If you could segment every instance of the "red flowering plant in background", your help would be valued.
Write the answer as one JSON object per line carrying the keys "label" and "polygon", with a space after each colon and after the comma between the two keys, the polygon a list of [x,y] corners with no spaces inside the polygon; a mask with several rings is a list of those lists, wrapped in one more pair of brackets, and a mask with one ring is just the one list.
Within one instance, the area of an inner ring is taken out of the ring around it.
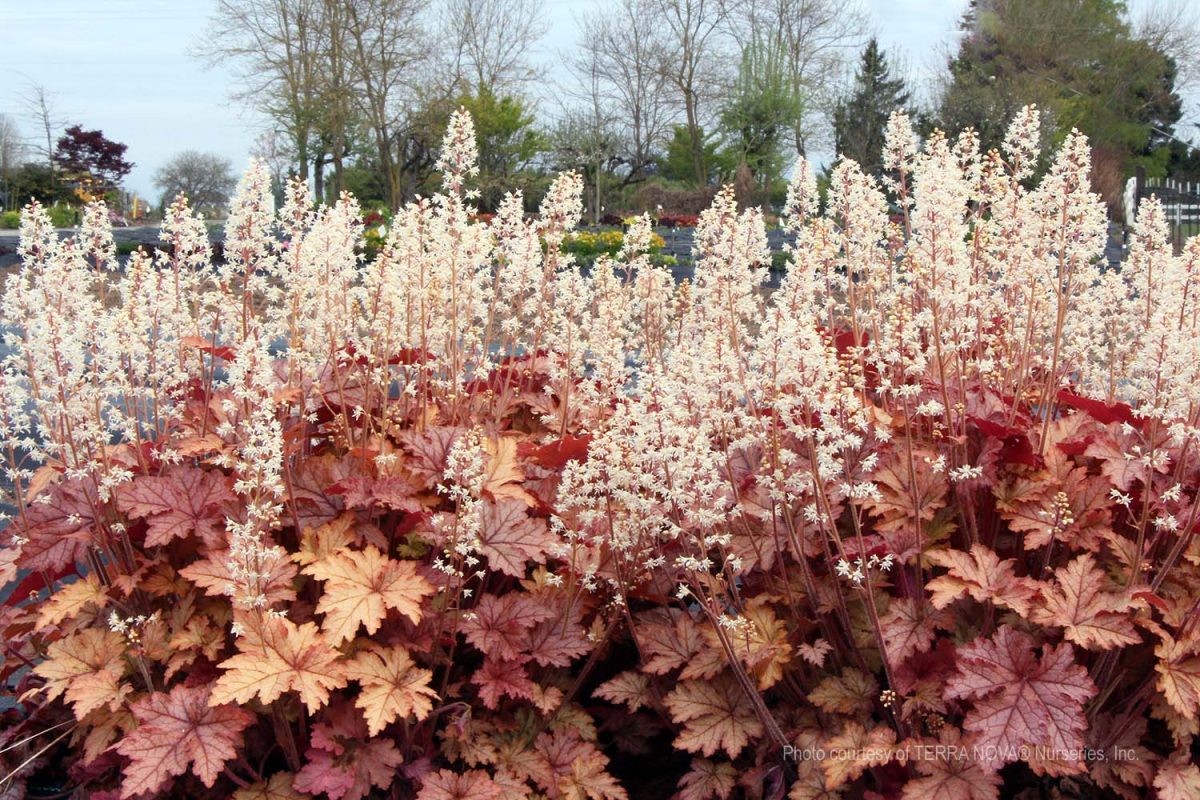
{"label": "red flowering plant in background", "polygon": [[103,205],[91,205],[79,235],[59,242],[42,208],[22,215],[21,271],[9,279],[2,304],[9,348],[0,377],[0,422],[16,506],[0,552],[0,579],[15,583],[1,612],[4,689],[16,703],[1,733],[5,788],[18,794],[57,774],[60,792],[98,797],[391,798],[929,798],[984,800],[1031,790],[1090,796],[1194,798],[1200,790],[1194,743],[1200,721],[1198,470],[1200,241],[1173,255],[1160,206],[1146,202],[1122,270],[1100,271],[1107,220],[1089,185],[1089,147],[1073,133],[1034,188],[1038,113],[1025,109],[1000,152],[981,153],[972,133],[919,143],[902,113],[889,124],[884,184],[839,161],[822,214],[808,165],[796,168],[785,225],[796,235],[781,288],[763,292],[767,247],[762,215],[723,192],[697,222],[695,281],[679,284],[649,261],[650,219],[631,225],[620,250],[583,275],[561,245],[580,217],[580,178],[560,176],[532,221],[510,194],[490,222],[473,216],[474,132],[466,113],[454,115],[442,154],[443,192],[397,211],[375,258],[361,258],[362,218],[352,197],[318,208],[298,181],[276,212],[264,168],[252,166],[236,193],[220,264],[212,264],[204,224],[179,198],[162,226],[168,252],[133,255],[119,271]]}

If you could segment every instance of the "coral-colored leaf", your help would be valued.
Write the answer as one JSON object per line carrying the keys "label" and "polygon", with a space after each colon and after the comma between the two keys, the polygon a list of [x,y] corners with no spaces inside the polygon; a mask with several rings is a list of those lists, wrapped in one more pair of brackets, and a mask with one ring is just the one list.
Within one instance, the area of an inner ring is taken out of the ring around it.
{"label": "coral-colored leaf", "polygon": [[483,439],[483,447],[489,456],[485,470],[484,491],[497,501],[507,498],[520,500],[532,508],[538,505],[537,500],[520,486],[525,477],[524,471],[517,461],[517,439],[511,436]]}
{"label": "coral-colored leaf", "polygon": [[1065,389],[1060,389],[1056,397],[1058,403],[1062,406],[1073,408],[1083,411],[1094,419],[1102,423],[1135,423],[1132,408],[1124,403],[1107,404],[1103,402],[1082,396]]}
{"label": "coral-colored leaf", "polygon": [[710,681],[683,681],[665,697],[664,702],[675,721],[684,725],[675,742],[677,746],[690,752],[698,752],[709,758],[723,748],[731,758],[736,758],[749,741],[763,734],[763,728],[743,690],[732,675],[724,673]]}
{"label": "coral-colored leaf", "polygon": [[966,593],[979,602],[991,601],[1012,609],[1022,616],[1027,616],[1038,589],[1038,583],[1030,579],[1016,576],[1013,567],[1015,561],[1011,559],[1001,561],[993,551],[981,544],[974,544],[968,554],[954,549],[933,550],[926,554],[932,563],[949,569],[949,573],[929,581],[926,587],[930,592],[932,605],[938,609],[944,608]]}
{"label": "coral-colored leaf", "polygon": [[168,693],[156,692],[132,704],[132,711],[139,726],[116,745],[116,750],[131,759],[132,763],[125,769],[122,790],[123,799],[158,790],[173,776],[184,774],[189,766],[207,787],[214,785],[226,762],[234,758],[242,742],[242,731],[256,719],[249,711],[230,705],[209,706],[211,686],[186,687],[181,684]]}
{"label": "coral-colored leaf", "polygon": [[627,800],[626,792],[607,771],[609,759],[589,741],[583,741],[575,731],[559,730],[539,735],[535,745],[536,752],[545,760],[546,774],[538,779],[552,797],[594,800]]}
{"label": "coral-colored leaf", "polygon": [[385,738],[368,738],[365,724],[353,707],[344,704],[330,707],[327,721],[313,726],[310,746],[305,753],[306,763],[296,775],[293,784],[296,789],[314,794],[325,793],[332,800],[363,800],[373,787],[386,788],[397,778],[397,768],[404,760],[393,742]]}
{"label": "coral-colored leaf", "polygon": [[132,518],[147,518],[146,546],[160,546],[195,533],[211,547],[218,547],[224,539],[224,521],[223,504],[233,501],[235,497],[224,475],[216,471],[207,471],[191,467],[175,467],[162,476],[140,476],[117,491],[118,508]]}
{"label": "coral-colored leaf", "polygon": [[525,644],[524,632],[533,626],[554,616],[554,610],[527,594],[510,593],[503,595],[484,594],[460,626],[468,642],[491,657],[508,660],[515,660],[520,656]]}
{"label": "coral-colored leaf", "polygon": [[91,542],[96,494],[94,489],[77,481],[71,481],[56,486],[27,507],[14,521],[14,526],[27,541],[23,544],[17,566],[26,570],[57,572],[83,559]]}
{"label": "coral-colored leaf", "polygon": [[910,747],[908,752],[919,752],[924,755],[911,761],[923,777],[911,779],[905,783],[902,795],[903,800],[997,800],[1002,779],[997,772],[983,768],[953,729],[944,729],[937,742],[923,742],[919,744],[920,751]]}
{"label": "coral-colored leaf", "polygon": [[638,631],[645,659],[642,669],[653,674],[665,674],[688,663],[704,645],[703,633],[691,617],[680,610],[655,609],[637,616]]}
{"label": "coral-colored leaf", "polygon": [[1106,576],[1096,565],[1094,558],[1088,554],[1083,554],[1064,567],[1056,570],[1056,583],[1050,588],[1043,591],[1041,599],[1030,615],[1032,622],[1063,627],[1066,639],[1088,649],[1101,650],[1138,643],[1140,639],[1127,612],[1131,605],[1128,599],[1114,593],[1102,591],[1106,583]]}
{"label": "coral-colored leaf", "polygon": [[880,624],[890,663],[894,665],[900,664],[915,653],[927,651],[931,645],[936,627],[946,627],[950,624],[947,612],[934,610],[927,601],[921,599],[900,597],[891,600],[886,611],[880,618]]}
{"label": "coral-colored leaf", "polygon": [[303,572],[325,582],[325,587],[316,611],[325,615],[321,628],[335,645],[354,636],[361,624],[371,634],[378,630],[389,609],[395,609],[415,623],[421,620],[421,600],[433,593],[433,587],[417,573],[415,563],[411,561],[397,561],[387,558],[375,547],[369,546],[361,551],[344,551],[306,567]]}
{"label": "coral-colored leaf", "polygon": [[[996,756],[988,762],[994,767],[1017,759],[1021,748],[1049,748],[1049,752],[1065,754],[1079,751],[1084,745],[1083,735],[1086,729],[1083,706],[1097,691],[1085,668],[1076,663],[1071,645],[1043,646],[1039,660],[1031,636],[1003,625],[992,638],[977,640],[959,648],[958,672],[946,684],[947,699],[975,699],[975,704],[964,720],[963,729],[979,735],[979,743]],[[1082,761],[1041,759],[1034,756],[1029,763],[1037,772],[1058,775],[1077,773],[1086,769]]]}
{"label": "coral-colored leaf", "polygon": [[507,661],[503,659],[487,657],[471,679],[479,686],[479,695],[487,708],[493,709],[497,708],[501,699],[506,696],[515,699],[534,700],[537,687],[529,678],[521,661]]}
{"label": "coral-colored leaf", "polygon": [[591,434],[585,434],[580,436],[568,435],[541,446],[525,443],[518,446],[518,453],[521,457],[545,467],[556,470],[563,469],[568,461],[575,461],[586,462],[588,455],[588,449],[592,438]]}
{"label": "coral-colored leaf", "polygon": [[520,500],[504,499],[494,503],[485,502],[481,511],[482,529],[480,533],[481,551],[493,568],[513,577],[524,577],[526,573],[526,562],[532,560],[538,562],[543,561],[547,549],[552,542],[545,519],[529,517],[526,503]]}
{"label": "coral-colored leaf", "polygon": [[442,769],[425,776],[420,790],[417,794],[416,800],[504,800],[503,788],[492,780],[488,773],[482,770],[468,770],[462,773],[457,773],[450,770]]}
{"label": "coral-colored leaf", "polygon": [[424,719],[432,709],[432,700],[437,698],[437,694],[429,685],[432,675],[431,671],[416,667],[409,654],[403,647],[395,646],[387,649],[376,647],[361,652],[346,668],[347,677],[360,683],[361,689],[355,703],[364,712],[370,735],[377,736],[390,723],[397,719],[406,719],[412,716],[418,721]]}
{"label": "coral-colored leaf", "polygon": [[261,702],[269,704],[289,691],[297,691],[311,714],[328,702],[330,690],[346,685],[345,667],[339,661],[340,653],[329,645],[312,622],[297,626],[286,618],[268,617],[258,621],[247,621],[247,630],[238,641],[241,652],[219,664],[225,671],[214,685],[212,702],[217,704],[229,702],[244,703],[257,696]]}

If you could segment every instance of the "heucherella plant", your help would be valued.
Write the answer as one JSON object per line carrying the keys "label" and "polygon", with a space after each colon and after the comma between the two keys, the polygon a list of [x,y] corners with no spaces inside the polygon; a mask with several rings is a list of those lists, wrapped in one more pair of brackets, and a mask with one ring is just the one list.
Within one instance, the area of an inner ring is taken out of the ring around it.
{"label": "heucherella plant", "polygon": [[277,210],[264,166],[252,164],[235,193],[219,258],[185,197],[167,207],[159,250],[118,261],[103,205],[89,206],[79,233],[61,241],[36,203],[22,213],[21,267],[4,286],[0,426],[14,511],[0,539],[4,692],[12,702],[0,731],[3,796],[499,800],[858,798],[977,800],[1050,794],[1175,800],[1200,796],[1195,744],[1200,725],[1200,442],[1200,239],[1173,253],[1161,204],[1145,200],[1123,265],[1103,263],[1108,221],[1090,185],[1090,147],[1072,132],[1038,181],[1038,110],[1018,114],[1001,150],[983,153],[973,132],[919,140],[902,112],[890,118],[881,179],[842,159],[822,197],[809,164],[798,164],[786,199],[787,273],[772,291],[764,217],[722,190],[696,223],[694,280],[678,283],[652,260],[652,220],[632,220],[619,248],[581,269],[568,247],[581,215],[582,178],[559,175],[531,219],[514,193],[483,223],[472,205],[477,154],[470,116],[454,114],[443,146],[441,192],[400,208],[368,261],[355,199],[317,206],[303,181],[291,181]]}

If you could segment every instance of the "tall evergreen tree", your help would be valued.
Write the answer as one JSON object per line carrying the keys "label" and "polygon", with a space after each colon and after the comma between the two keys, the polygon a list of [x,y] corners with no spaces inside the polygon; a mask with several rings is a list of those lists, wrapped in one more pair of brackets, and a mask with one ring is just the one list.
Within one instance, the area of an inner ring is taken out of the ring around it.
{"label": "tall evergreen tree", "polygon": [[1116,181],[1139,163],[1160,174],[1166,170],[1172,129],[1181,116],[1181,103],[1174,86],[1177,69],[1171,58],[1151,43],[1137,37],[1129,22],[1125,3],[1118,0],[971,0],[962,22],[963,38],[950,64],[936,122],[946,130],[976,129],[985,148],[1000,146],[1009,120],[1026,104],[1036,103],[1043,113],[1043,126],[1055,143],[1075,127],[1089,136],[1101,159],[1113,163]]}
{"label": "tall evergreen tree", "polygon": [[857,74],[849,95],[838,102],[834,112],[835,151],[840,155],[857,161],[864,170],[871,174],[882,170],[881,158],[887,121],[892,112],[905,107],[910,99],[903,78],[892,76],[886,57],[873,37],[864,49]]}

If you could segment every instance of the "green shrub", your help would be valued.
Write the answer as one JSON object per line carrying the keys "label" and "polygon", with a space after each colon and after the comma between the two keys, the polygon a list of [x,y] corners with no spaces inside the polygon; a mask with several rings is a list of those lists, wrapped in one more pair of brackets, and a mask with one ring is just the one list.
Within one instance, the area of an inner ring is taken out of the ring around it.
{"label": "green shrub", "polygon": [[19,227],[19,212],[14,210],[0,213],[0,229],[15,229]]}
{"label": "green shrub", "polygon": [[53,205],[46,209],[52,224],[57,228],[62,228],[73,227],[76,225],[77,215],[76,211],[73,207],[62,205]]}

